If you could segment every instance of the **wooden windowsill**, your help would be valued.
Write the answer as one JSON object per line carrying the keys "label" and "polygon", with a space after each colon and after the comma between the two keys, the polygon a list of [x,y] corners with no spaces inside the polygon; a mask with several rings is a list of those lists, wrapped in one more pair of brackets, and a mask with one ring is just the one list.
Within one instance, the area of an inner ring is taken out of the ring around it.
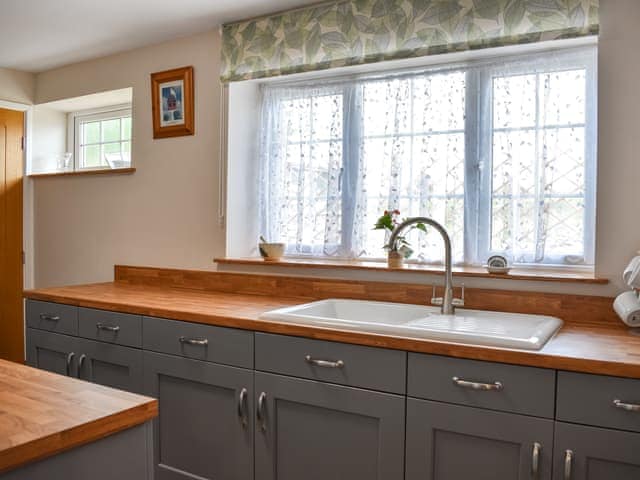
{"label": "wooden windowsill", "polygon": [[35,173],[27,175],[27,177],[32,178],[50,177],[67,176],[81,176],[94,175],[117,174],[131,174],[136,172],[136,168],[132,167],[127,168],[105,169],[84,170],[78,171],[52,172],[48,173]]}
{"label": "wooden windowsill", "polygon": [[[267,262],[258,257],[242,258],[224,258],[214,258],[214,263],[234,265],[254,265],[299,268],[306,267],[324,269],[353,269],[373,271],[402,272],[419,272],[440,275],[444,274],[444,268],[438,266],[409,263],[400,268],[391,268],[387,266],[386,262],[346,260],[284,258],[279,261]],[[610,279],[597,277],[591,272],[576,270],[569,270],[534,268],[513,268],[508,274],[491,274],[481,267],[453,267],[453,275],[459,277],[470,277],[500,279],[534,281],[598,284],[608,284]]]}

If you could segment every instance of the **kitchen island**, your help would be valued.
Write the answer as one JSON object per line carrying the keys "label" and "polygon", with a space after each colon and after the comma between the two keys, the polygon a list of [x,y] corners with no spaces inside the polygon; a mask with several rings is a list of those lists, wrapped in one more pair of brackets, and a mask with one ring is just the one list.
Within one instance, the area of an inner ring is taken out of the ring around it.
{"label": "kitchen island", "polygon": [[156,400],[9,362],[0,359],[0,480],[33,480],[61,478],[67,480],[148,479],[152,478],[151,420],[157,416],[158,408]]}

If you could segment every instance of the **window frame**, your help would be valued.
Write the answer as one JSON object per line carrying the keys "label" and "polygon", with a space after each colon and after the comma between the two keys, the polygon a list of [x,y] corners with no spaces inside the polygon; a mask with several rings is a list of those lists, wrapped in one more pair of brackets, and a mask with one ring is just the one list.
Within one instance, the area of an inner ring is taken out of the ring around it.
{"label": "window frame", "polygon": [[[388,80],[418,75],[422,72],[436,74],[459,71],[464,72],[466,81],[465,118],[464,210],[463,259],[460,265],[479,265],[492,254],[505,254],[489,250],[491,230],[493,102],[491,92],[492,75],[506,70],[511,75],[551,72],[584,68],[586,72],[585,113],[585,157],[583,238],[584,250],[583,263],[566,262],[566,255],[546,256],[542,261],[533,263],[516,262],[518,266],[552,268],[593,267],[595,260],[596,179],[597,171],[597,42],[575,47],[558,47],[527,52],[520,55],[509,54],[460,62],[443,62],[418,67],[383,70],[357,75],[325,77],[322,82],[326,87],[332,83],[353,81],[353,85],[336,86],[343,98],[343,108],[347,108],[347,102],[357,102],[359,84],[364,81]],[[348,250],[352,243],[351,239],[353,218],[346,214],[350,210],[345,205],[344,197],[351,189],[344,182],[356,181],[358,161],[348,161],[350,144],[352,149],[360,143],[354,140],[363,134],[363,125],[357,120],[347,121],[347,116],[343,111],[343,159],[341,175],[342,215],[342,241],[338,247]],[[287,82],[266,82],[261,84],[261,88],[271,88],[286,87],[310,91],[318,84],[308,80],[301,79]],[[297,252],[287,256],[306,258],[348,258]],[[550,51],[561,60],[557,68],[545,57]],[[479,122],[481,111],[490,110],[483,115],[491,121]],[[381,260],[377,257],[357,257],[366,261]],[[302,250],[312,252],[315,248],[311,245],[304,245]],[[496,62],[506,63],[506,67],[497,67]],[[359,108],[363,105],[360,99]],[[419,262],[430,264],[434,262]]]}
{"label": "window frame", "polygon": [[[81,167],[80,154],[81,147],[89,145],[94,145],[101,146],[107,144],[122,143],[129,140],[132,148],[133,142],[133,125],[132,104],[124,104],[93,109],[73,112],[69,116],[69,130],[72,134],[69,142],[73,148],[73,167],[75,171],[109,170],[110,166],[86,167]],[[83,145],[81,143],[81,126],[86,123],[116,119],[122,119],[124,118],[131,118],[132,132],[130,139],[111,142],[100,142]],[[133,163],[133,159],[131,155],[131,160],[128,166],[123,168],[130,168]]]}

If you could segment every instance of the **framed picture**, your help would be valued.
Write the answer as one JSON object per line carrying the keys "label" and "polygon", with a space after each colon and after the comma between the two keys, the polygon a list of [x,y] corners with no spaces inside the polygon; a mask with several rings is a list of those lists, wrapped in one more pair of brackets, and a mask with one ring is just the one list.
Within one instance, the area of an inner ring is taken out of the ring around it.
{"label": "framed picture", "polygon": [[193,67],[189,66],[151,74],[153,125],[153,138],[161,138],[190,135],[194,135],[194,102],[193,79]]}

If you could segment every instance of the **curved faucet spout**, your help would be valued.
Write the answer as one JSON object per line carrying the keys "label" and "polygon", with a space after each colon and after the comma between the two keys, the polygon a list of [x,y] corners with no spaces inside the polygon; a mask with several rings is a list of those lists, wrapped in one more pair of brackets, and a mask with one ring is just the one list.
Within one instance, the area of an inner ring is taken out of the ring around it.
{"label": "curved faucet spout", "polygon": [[389,239],[389,247],[393,248],[400,233],[408,227],[420,223],[428,225],[436,229],[443,239],[445,250],[445,269],[444,292],[441,308],[441,313],[445,315],[453,315],[455,311],[453,293],[452,262],[452,253],[450,236],[444,227],[438,222],[428,217],[411,217],[399,224],[393,231]]}

